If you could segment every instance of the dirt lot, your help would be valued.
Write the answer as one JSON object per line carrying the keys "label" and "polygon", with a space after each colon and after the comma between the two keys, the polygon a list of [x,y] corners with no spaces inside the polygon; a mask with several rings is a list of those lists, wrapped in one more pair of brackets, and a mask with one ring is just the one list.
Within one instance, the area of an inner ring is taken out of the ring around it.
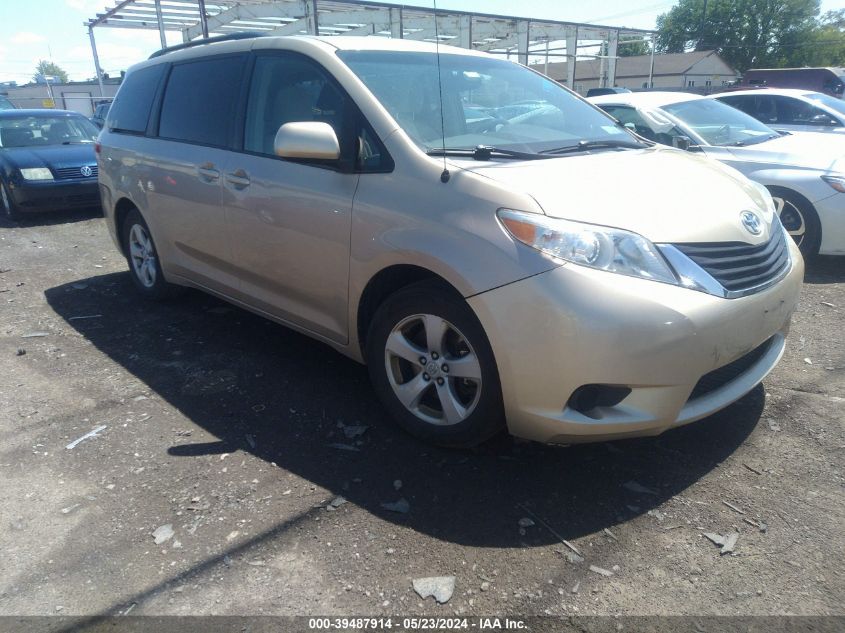
{"label": "dirt lot", "polygon": [[[312,340],[196,292],[166,305],[139,300],[101,219],[91,212],[40,217],[0,228],[0,478],[0,614],[423,614],[842,614],[845,610],[845,491],[843,484],[845,437],[845,258],[825,258],[811,266],[785,358],[761,388],[719,415],[657,438],[568,448],[498,440],[474,452],[443,451],[421,444],[393,427],[374,398],[364,369]],[[455,593],[444,606],[416,596],[412,578],[455,575]],[[723,554],[703,533],[727,535],[739,532],[734,554]],[[152,532],[169,524],[174,534],[156,546]],[[402,498],[409,502],[407,514],[383,507]],[[69,445],[98,427],[98,434]]]}

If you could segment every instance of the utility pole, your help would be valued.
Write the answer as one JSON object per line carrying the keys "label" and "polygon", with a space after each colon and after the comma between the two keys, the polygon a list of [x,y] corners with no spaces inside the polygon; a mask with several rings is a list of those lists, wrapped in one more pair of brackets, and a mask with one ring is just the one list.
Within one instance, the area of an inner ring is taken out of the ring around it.
{"label": "utility pole", "polygon": [[704,0],[701,18],[701,22],[699,32],[699,37],[698,44],[695,50],[704,50],[704,35],[706,23],[706,16],[707,10],[708,0]]}

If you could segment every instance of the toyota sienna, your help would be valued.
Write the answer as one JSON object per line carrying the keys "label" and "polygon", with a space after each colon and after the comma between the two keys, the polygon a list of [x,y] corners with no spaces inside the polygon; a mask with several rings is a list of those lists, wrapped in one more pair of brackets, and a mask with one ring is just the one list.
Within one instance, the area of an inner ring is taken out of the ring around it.
{"label": "toyota sienna", "polygon": [[778,221],[770,193],[721,163],[646,141],[556,82],[513,62],[468,50],[378,37],[231,37],[159,53],[129,70],[99,137],[99,179],[108,227],[141,294],[159,300],[181,285],[201,289],[315,338],[368,366],[374,388],[392,418],[416,436],[443,445],[473,445],[504,429],[517,436],[556,444],[656,434],[710,415],[751,391],[778,363],[804,274],[801,255]]}

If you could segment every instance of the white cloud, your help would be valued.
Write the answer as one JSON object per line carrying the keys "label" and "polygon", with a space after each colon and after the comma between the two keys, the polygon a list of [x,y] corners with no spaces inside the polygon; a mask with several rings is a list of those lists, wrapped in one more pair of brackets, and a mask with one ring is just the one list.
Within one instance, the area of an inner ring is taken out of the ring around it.
{"label": "white cloud", "polygon": [[10,39],[11,42],[18,45],[25,44],[35,44],[47,41],[45,37],[37,33],[26,31],[21,31],[12,35]]}
{"label": "white cloud", "polygon": [[103,12],[107,5],[112,5],[106,0],[65,0],[66,5],[74,10],[88,14],[91,18],[96,12]]}

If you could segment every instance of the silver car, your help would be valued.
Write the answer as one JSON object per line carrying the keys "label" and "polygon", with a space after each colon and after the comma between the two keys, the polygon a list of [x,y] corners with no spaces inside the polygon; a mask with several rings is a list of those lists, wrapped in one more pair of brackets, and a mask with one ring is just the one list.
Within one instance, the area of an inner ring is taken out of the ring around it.
{"label": "silver car", "polygon": [[[687,153],[646,143],[575,94],[521,65],[475,52],[387,38],[267,37],[201,44],[160,55],[129,69],[99,138],[100,181],[107,224],[141,295],[160,300],[180,286],[199,288],[304,333],[367,365],[376,392],[395,421],[417,436],[444,445],[472,445],[504,429],[531,440],[565,443],[654,434],[708,416],[748,393],[779,361],[803,276],[803,259],[779,222],[769,193],[729,168]],[[524,103],[537,104],[512,117],[494,114]],[[690,181],[701,187],[701,195],[687,196]]]}
{"label": "silver car", "polygon": [[775,129],[800,132],[817,132],[845,134],[845,100],[822,93],[795,89],[775,89],[740,90],[711,96],[738,109],[739,109]]}
{"label": "silver car", "polygon": [[644,92],[591,98],[591,101],[640,134],[661,143],[674,144],[681,138],[692,144],[689,149],[726,164],[766,187],[774,197],[781,220],[806,257],[818,254],[845,255],[845,139],[835,134],[779,132],[743,112],[712,98],[673,92]]}

